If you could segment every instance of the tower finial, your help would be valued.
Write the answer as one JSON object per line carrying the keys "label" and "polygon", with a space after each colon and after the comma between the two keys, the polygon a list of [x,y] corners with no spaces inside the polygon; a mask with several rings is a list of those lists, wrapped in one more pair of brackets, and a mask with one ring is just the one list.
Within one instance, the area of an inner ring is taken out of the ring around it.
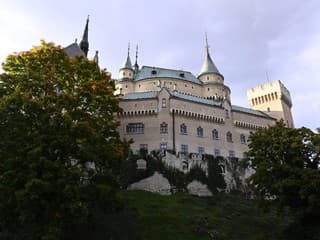
{"label": "tower finial", "polygon": [[206,46],[205,46],[207,54],[209,54],[209,48],[208,41],[207,32],[205,32],[205,36]]}
{"label": "tower finial", "polygon": [[139,70],[138,59],[138,43],[136,46],[136,55],[134,67],[135,74],[137,74]]}
{"label": "tower finial", "polygon": [[88,14],[85,27],[82,39],[80,43],[80,47],[81,49],[85,54],[85,56],[87,56],[89,49],[88,32],[89,16]]}
{"label": "tower finial", "polygon": [[128,42],[128,58],[130,55],[130,42]]}
{"label": "tower finial", "polygon": [[137,64],[138,54],[138,43],[136,46],[136,62]]}

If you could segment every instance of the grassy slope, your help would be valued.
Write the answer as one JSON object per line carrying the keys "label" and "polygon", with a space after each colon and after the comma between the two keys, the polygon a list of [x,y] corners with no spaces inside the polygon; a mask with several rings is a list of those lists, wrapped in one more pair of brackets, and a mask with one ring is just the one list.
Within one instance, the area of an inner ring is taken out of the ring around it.
{"label": "grassy slope", "polygon": [[247,201],[235,196],[222,194],[209,198],[201,198],[195,197],[185,194],[179,194],[171,196],[163,196],[147,192],[139,191],[124,191],[119,194],[129,205],[137,208],[142,226],[144,239],[149,240],[188,240],[211,239],[205,231],[207,229],[213,229],[219,232],[213,239],[226,239],[230,240],[235,239],[239,240],[243,239],[247,240],[278,239],[277,234],[282,226],[289,220],[278,218],[274,212],[265,213],[260,210],[253,201]]}

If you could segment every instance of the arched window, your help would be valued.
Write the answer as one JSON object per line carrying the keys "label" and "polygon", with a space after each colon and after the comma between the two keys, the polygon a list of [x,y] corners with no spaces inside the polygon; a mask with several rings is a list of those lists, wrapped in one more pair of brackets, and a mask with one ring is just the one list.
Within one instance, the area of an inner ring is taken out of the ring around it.
{"label": "arched window", "polygon": [[226,135],[227,139],[227,142],[232,142],[232,134],[229,130],[229,133],[228,131]]}
{"label": "arched window", "polygon": [[187,134],[187,127],[184,123],[180,125],[180,133],[183,134]]}
{"label": "arched window", "polygon": [[212,139],[215,140],[219,139],[219,135],[217,130],[215,128],[212,132]]}
{"label": "arched window", "polygon": [[203,128],[199,126],[197,129],[197,136],[199,137],[203,137]]}
{"label": "arched window", "polygon": [[244,134],[241,134],[240,137],[240,143],[245,144],[246,142],[246,138]]}
{"label": "arched window", "polygon": [[168,124],[164,122],[160,124],[160,132],[161,134],[165,134],[168,133]]}

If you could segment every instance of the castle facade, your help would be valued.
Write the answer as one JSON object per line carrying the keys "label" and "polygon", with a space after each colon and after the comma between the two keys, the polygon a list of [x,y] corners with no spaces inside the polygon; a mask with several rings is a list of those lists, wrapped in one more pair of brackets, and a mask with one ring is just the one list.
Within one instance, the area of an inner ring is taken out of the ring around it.
{"label": "castle facade", "polygon": [[139,151],[140,149],[165,151],[169,149],[175,152],[207,154],[218,156],[243,158],[245,153],[248,149],[248,138],[251,132],[274,125],[277,120],[283,119],[289,128],[294,126],[291,111],[292,104],[290,94],[283,84],[278,80],[253,88],[248,89],[247,93],[252,109],[233,105],[231,99],[231,90],[224,82],[224,76],[219,71],[211,57],[207,41],[206,42],[206,50],[204,62],[199,74],[195,76],[191,72],[157,67],[144,66],[140,68],[137,62],[137,57],[134,65],[132,65],[129,53],[119,72],[119,78],[116,82],[116,92],[120,97],[120,105],[123,111],[118,117],[121,123],[119,130],[121,136],[134,141],[131,147],[133,151]]}
{"label": "castle facade", "polygon": [[[248,149],[248,138],[250,133],[260,128],[265,128],[275,124],[277,120],[283,119],[288,127],[294,127],[291,111],[292,103],[289,91],[278,79],[247,90],[248,100],[253,109],[233,105],[231,99],[231,90],[224,82],[224,75],[219,72],[210,55],[207,38],[206,40],[205,57],[204,62],[199,74],[196,76],[190,72],[186,71],[146,66],[139,67],[136,54],[136,62],[132,65],[128,48],[128,55],[119,72],[119,77],[116,81],[116,93],[120,99],[120,106],[124,111],[117,116],[121,123],[118,129],[121,137],[134,140],[131,147],[134,152],[144,149],[149,151],[154,150],[170,150],[176,153],[187,153],[208,154],[218,156],[243,158],[245,153]],[[84,55],[86,59],[89,48],[88,33],[88,17],[80,45],[76,42],[65,48],[65,52],[71,57],[78,55]],[[98,63],[98,51],[92,59]]]}

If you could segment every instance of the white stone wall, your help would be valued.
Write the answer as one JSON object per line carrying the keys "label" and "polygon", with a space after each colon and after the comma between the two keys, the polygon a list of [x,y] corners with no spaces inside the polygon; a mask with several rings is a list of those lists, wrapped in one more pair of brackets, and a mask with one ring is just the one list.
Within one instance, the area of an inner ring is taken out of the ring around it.
{"label": "white stone wall", "polygon": [[196,180],[193,181],[187,185],[187,189],[189,194],[198,196],[203,197],[208,197],[213,195],[212,193],[205,184],[203,184],[200,182]]}
{"label": "white stone wall", "polygon": [[170,195],[171,193],[171,186],[169,182],[163,175],[158,173],[159,172],[155,172],[151,177],[144,179],[143,179],[140,181],[132,184],[126,189],[131,190],[142,190],[151,192],[158,193],[162,195]]}

